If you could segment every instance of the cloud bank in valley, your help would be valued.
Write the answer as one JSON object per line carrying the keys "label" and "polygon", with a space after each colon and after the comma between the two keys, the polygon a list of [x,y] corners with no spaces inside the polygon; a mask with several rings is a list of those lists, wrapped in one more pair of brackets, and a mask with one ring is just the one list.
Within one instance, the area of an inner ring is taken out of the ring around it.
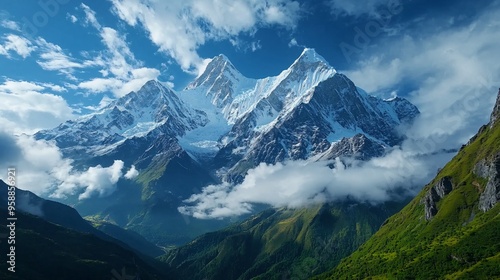
{"label": "cloud bank in valley", "polygon": [[296,208],[324,202],[349,199],[365,202],[378,203],[398,196],[394,191],[397,186],[399,194],[413,194],[435,174],[437,170],[449,157],[445,155],[440,155],[424,158],[417,154],[407,152],[397,147],[385,157],[373,159],[367,162],[346,160],[343,164],[339,159],[335,160],[333,170],[328,166],[331,162],[292,161],[270,165],[262,163],[255,168],[250,170],[242,183],[235,186],[226,183],[219,185],[211,185],[203,189],[201,193],[195,194],[185,201],[187,205],[178,208],[181,213],[202,219],[230,217],[253,212],[253,204],[266,204],[275,207],[287,207]]}

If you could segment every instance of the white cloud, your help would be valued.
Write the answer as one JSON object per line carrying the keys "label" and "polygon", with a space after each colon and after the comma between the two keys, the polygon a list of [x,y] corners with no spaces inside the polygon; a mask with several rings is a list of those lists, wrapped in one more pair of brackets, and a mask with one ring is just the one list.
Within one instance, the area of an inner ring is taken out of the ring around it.
{"label": "white cloud", "polygon": [[299,46],[299,45],[296,39],[294,38],[292,38],[289,43],[288,46],[291,47]]}
{"label": "white cloud", "polygon": [[58,45],[48,42],[44,39],[39,37],[36,41],[40,51],[39,58],[37,62],[43,70],[52,71],[57,71],[61,73],[66,75],[71,78],[73,73],[75,69],[81,69],[101,65],[104,63],[98,58],[93,60],[86,60],[80,61],[66,54],[62,48]]}
{"label": "white cloud", "polygon": [[[52,141],[36,140],[30,136],[22,135],[14,138],[11,134],[0,130],[0,144],[4,147],[10,148],[9,153],[0,155],[0,167],[5,170],[10,166],[17,167],[19,175],[17,178],[17,185],[19,188],[29,190],[39,195],[47,195],[51,197],[60,198],[74,195],[78,195],[79,199],[87,199],[95,195],[103,197],[112,194],[116,189],[118,181],[122,178],[133,179],[139,173],[133,165],[124,176],[124,163],[120,160],[115,160],[112,165],[105,167],[99,165],[83,170],[78,170],[74,168],[72,160],[63,158],[62,154],[58,147]],[[0,179],[5,179],[5,175],[0,174]]]}
{"label": "white cloud", "polygon": [[126,80],[118,78],[108,77],[110,78],[96,78],[86,81],[79,83],[78,88],[85,89],[93,93],[99,93],[108,91],[113,92],[116,97],[121,97],[132,91],[135,91],[144,85],[147,81],[155,79],[159,76],[160,72],[156,69],[150,68],[140,68],[131,70]]}
{"label": "white cloud", "polygon": [[23,58],[28,57],[36,48],[29,40],[23,37],[14,34],[10,34],[4,37],[4,42],[0,46],[0,54],[8,57],[9,58],[11,57],[10,53],[12,52],[16,53]]}
{"label": "white cloud", "polygon": [[447,157],[435,156],[426,160],[413,153],[409,153],[396,148],[385,157],[373,159],[367,162],[349,161],[350,168],[346,168],[338,158],[335,162],[335,168],[331,169],[327,166],[328,162],[291,161],[283,164],[269,165],[263,163],[250,171],[241,184],[234,187],[228,184],[212,185],[203,189],[202,193],[193,195],[186,201],[189,205],[178,207],[181,213],[202,219],[221,218],[251,213],[253,204],[266,204],[275,207],[288,207],[295,208],[328,201],[342,200],[347,198],[374,203],[382,202],[391,198],[391,192],[396,188],[404,189],[408,193],[413,194],[432,177]]}
{"label": "white cloud", "polygon": [[78,18],[74,15],[67,13],[66,16],[66,18],[72,22],[72,23],[76,23],[78,20]]}
{"label": "white cloud", "polygon": [[232,39],[243,33],[252,35],[260,27],[272,25],[278,25],[287,28],[294,28],[299,20],[300,4],[296,1],[272,0],[261,1],[245,0],[222,0],[198,1],[190,0],[186,1],[180,0],[169,1],[129,0],[113,0],[114,9],[118,16],[132,26],[141,25],[149,35],[150,40],[159,47],[160,51],[164,52],[174,58],[185,71],[199,74],[206,61],[198,55],[197,49],[210,40],[219,40]]}
{"label": "white cloud", "polygon": [[18,23],[17,22],[6,19],[0,21],[0,26],[1,26],[8,29],[15,31],[20,31],[21,29]]}
{"label": "white cloud", "polygon": [[100,62],[102,78],[93,78],[89,80],[83,81],[78,84],[79,88],[87,90],[91,93],[100,93],[110,91],[117,97],[121,97],[132,91],[137,90],[148,81],[156,79],[160,74],[159,70],[152,68],[143,67],[141,62],[137,60],[129,48],[125,37],[112,28],[102,26],[97,20],[95,11],[84,4],[80,5],[85,14],[86,22],[97,30],[103,43],[107,49],[101,53]]}
{"label": "white cloud", "polygon": [[250,48],[251,46],[251,51],[254,52],[262,48],[261,41],[259,40],[257,41],[255,41],[251,43]]}
{"label": "white cloud", "polygon": [[101,29],[101,26],[97,20],[95,11],[94,11],[88,6],[83,3],[81,3],[80,6],[83,10],[85,14],[85,22],[93,26],[97,29]]}
{"label": "white cloud", "polygon": [[133,164],[129,170],[128,170],[124,176],[125,178],[130,180],[136,178],[139,174],[138,170],[136,169],[134,165]]}
{"label": "white cloud", "polygon": [[74,117],[73,111],[62,97],[51,93],[47,93],[47,91],[62,91],[63,87],[47,83],[40,84],[31,82],[7,80],[2,84],[0,84],[0,100],[2,100],[2,105],[0,108],[0,119],[3,129],[13,133],[32,133],[38,130],[53,127],[66,120]]}
{"label": "white cloud", "polygon": [[60,182],[55,191],[51,195],[51,197],[60,198],[64,198],[69,195],[73,195],[82,190],[84,191],[79,194],[79,200],[87,199],[96,194],[100,197],[104,197],[113,193],[116,189],[116,184],[123,175],[122,168],[123,170],[124,164],[122,160],[115,160],[111,166],[107,167],[103,167],[99,165],[90,168],[83,172],[60,172],[67,170],[61,169],[54,170],[51,174]]}

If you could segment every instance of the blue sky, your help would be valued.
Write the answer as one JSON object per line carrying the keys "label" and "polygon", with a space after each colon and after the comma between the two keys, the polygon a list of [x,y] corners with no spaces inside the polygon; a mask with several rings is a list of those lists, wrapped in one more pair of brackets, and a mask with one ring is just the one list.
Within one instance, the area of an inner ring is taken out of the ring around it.
{"label": "blue sky", "polygon": [[[499,10],[499,1],[488,1],[374,0],[360,2],[345,0],[232,0],[173,0],[169,1],[133,0],[85,1],[66,0],[9,1],[0,4],[0,99],[4,105],[0,112],[0,118],[5,130],[15,133],[28,133],[55,126],[61,122],[92,110],[103,100],[118,97],[138,88],[148,80],[157,79],[179,90],[195,77],[212,57],[223,52],[244,75],[255,78],[276,75],[290,65],[306,46],[314,48],[339,71],[348,75],[356,84],[372,94],[387,97],[395,94],[407,97],[421,109],[426,120],[415,133],[432,134],[427,123],[439,118],[434,131],[452,128],[460,135],[457,143],[469,137],[478,125],[487,121],[487,113],[493,101],[499,75],[497,48],[500,44],[495,12]],[[484,96],[478,101],[479,105],[460,116],[460,121],[455,120],[457,108],[468,98],[476,100],[478,96]]]}

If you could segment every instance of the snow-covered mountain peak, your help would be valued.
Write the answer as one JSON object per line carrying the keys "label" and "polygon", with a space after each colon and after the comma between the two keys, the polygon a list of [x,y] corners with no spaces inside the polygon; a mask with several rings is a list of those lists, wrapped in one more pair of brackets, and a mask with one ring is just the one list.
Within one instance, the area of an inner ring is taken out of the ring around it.
{"label": "snow-covered mountain peak", "polygon": [[191,89],[203,86],[209,87],[213,85],[217,80],[232,81],[239,81],[243,76],[234,66],[228,58],[225,55],[221,54],[212,59],[208,64],[203,73],[186,87],[186,89]]}
{"label": "snow-covered mountain peak", "polygon": [[39,139],[55,140],[60,148],[81,149],[90,154],[97,154],[102,150],[108,151],[110,147],[114,147],[127,139],[138,137],[144,137],[155,129],[160,134],[167,134],[171,136],[180,136],[191,130],[204,125],[208,122],[206,114],[195,110],[180,100],[174,91],[164,86],[158,81],[153,80],[148,82],[140,89],[115,100],[100,110],[73,120],[68,121],[53,129],[38,132],[35,136]]}
{"label": "snow-covered mountain peak", "polygon": [[326,66],[331,67],[329,63],[320,55],[312,48],[304,48],[303,52],[301,54],[293,64],[292,66],[298,64],[302,63],[307,64],[313,64],[317,63],[319,64],[323,64]]}

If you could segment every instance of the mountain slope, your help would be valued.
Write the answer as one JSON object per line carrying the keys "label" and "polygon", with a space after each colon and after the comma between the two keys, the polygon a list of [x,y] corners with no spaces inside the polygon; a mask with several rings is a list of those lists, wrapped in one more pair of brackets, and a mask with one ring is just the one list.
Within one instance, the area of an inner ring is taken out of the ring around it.
{"label": "mountain slope", "polygon": [[[29,191],[16,188],[16,210],[39,217],[45,221],[51,223],[61,226],[69,230],[73,230],[85,234],[91,234],[104,240],[132,250],[139,255],[154,257],[161,255],[163,251],[158,247],[146,241],[140,235],[134,236],[130,236],[134,233],[122,234],[123,229],[113,228],[112,233],[122,233],[118,234],[109,235],[98,229],[89,222],[82,218],[78,212],[73,208],[61,203],[41,198]],[[0,179],[0,203],[7,206],[7,192],[8,186]]]}
{"label": "mountain slope", "polygon": [[240,223],[220,231],[205,234],[184,246],[173,249],[160,259],[172,266],[182,279],[285,279],[304,279],[312,275],[317,274],[336,264],[371,236],[388,216],[400,209],[401,203],[388,203],[384,205],[374,206],[352,202],[319,205],[305,209],[287,209],[267,210]]}
{"label": "mountain slope", "polygon": [[435,179],[408,205],[400,212],[388,219],[378,232],[358,250],[346,259],[336,268],[318,279],[386,278],[393,279],[436,279],[440,278],[461,279],[500,279],[500,203],[500,129],[500,124],[498,120],[500,104],[500,92],[489,124],[482,127],[479,131],[439,173]]}
{"label": "mountain slope", "polygon": [[[131,251],[123,248],[118,245],[101,239],[91,234],[85,234],[62,227],[45,221],[35,216],[21,212],[17,212],[15,253],[16,257],[15,274],[7,271],[7,262],[2,261],[0,265],[0,279],[12,279],[103,279],[110,280],[117,276],[130,277],[121,279],[156,279],[168,279],[166,271],[162,271],[146,263]],[[7,233],[7,219],[0,219],[0,229],[2,234]],[[8,252],[7,242],[1,242],[0,247],[3,252]],[[7,212],[5,209],[1,209],[1,216],[5,217]]]}

